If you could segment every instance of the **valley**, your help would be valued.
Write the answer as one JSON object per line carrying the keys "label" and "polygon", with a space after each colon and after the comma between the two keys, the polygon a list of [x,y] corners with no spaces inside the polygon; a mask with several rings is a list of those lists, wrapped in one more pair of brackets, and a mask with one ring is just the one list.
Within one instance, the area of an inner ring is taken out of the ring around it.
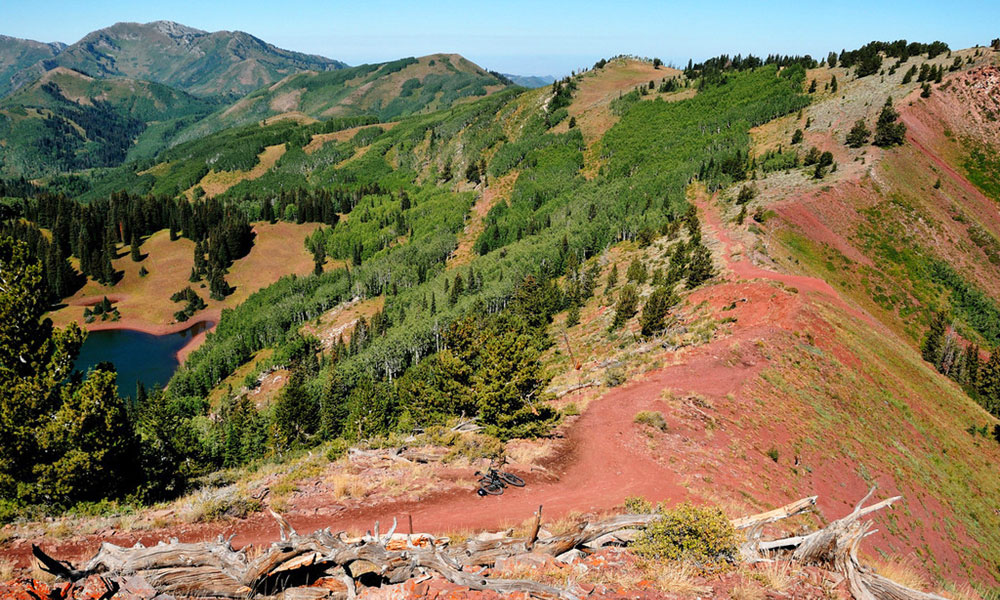
{"label": "valley", "polygon": [[[1,288],[0,383],[11,391],[0,400],[0,567],[34,582],[53,575],[34,549],[81,566],[103,545],[222,542],[245,563],[327,527],[369,543],[389,528],[449,538],[444,548],[520,548],[512,557],[429,569],[425,579],[370,579],[407,559],[382,546],[358,565],[318,551],[284,567],[295,576],[280,584],[269,574],[242,593],[282,590],[290,597],[421,597],[414,586],[450,583],[461,597],[498,597],[505,578],[553,587],[559,597],[889,597],[852,572],[894,579],[908,598],[994,598],[1000,588],[1000,286],[1000,224],[996,153],[1000,145],[1000,43],[955,50],[942,43],[877,42],[825,57],[724,55],[675,69],[657,58],[614,56],[535,88],[448,52],[359,66],[279,49],[248,35],[158,23],[117,25],[69,46],[0,48],[0,75],[14,82],[0,105],[0,262],[17,286]],[[643,555],[657,528],[680,518],[690,546],[714,539],[691,505],[732,521],[816,495],[811,513],[733,533],[735,543],[703,563],[678,549]],[[795,543],[760,541],[822,529],[853,510],[866,495],[895,502],[812,561],[802,559]],[[577,542],[543,560],[531,548],[600,521],[639,513],[652,521],[594,547]],[[495,496],[476,493],[480,471],[499,460],[528,483]],[[186,587],[149,582],[156,592],[197,594],[220,582],[204,564],[186,572]],[[148,52],[171,67],[138,69],[124,57]],[[189,62],[184,46],[215,49],[208,67]],[[254,57],[230,62],[232,43],[251,45]],[[163,46],[140,49],[121,40],[124,31]],[[45,145],[37,127],[58,128],[64,140]],[[116,51],[95,64],[91,49],[104,43]],[[90,110],[105,111],[112,129],[94,126]],[[36,56],[47,66],[26,82]],[[533,568],[510,567],[513,560],[542,561]],[[136,378],[156,384],[134,393]]]}

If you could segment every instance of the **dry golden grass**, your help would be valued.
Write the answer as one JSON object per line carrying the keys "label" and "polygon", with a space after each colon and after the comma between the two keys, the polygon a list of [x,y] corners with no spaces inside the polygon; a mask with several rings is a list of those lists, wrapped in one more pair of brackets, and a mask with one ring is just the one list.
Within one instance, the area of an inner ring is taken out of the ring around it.
{"label": "dry golden grass", "polygon": [[16,571],[14,564],[14,562],[6,559],[0,559],[0,582],[7,581],[13,579]]}
{"label": "dry golden grass", "polygon": [[360,499],[366,496],[371,489],[368,483],[361,478],[355,475],[347,473],[337,473],[328,478],[326,482],[332,485],[332,492],[334,497],[339,500],[348,499]]}
{"label": "dry golden grass", "polygon": [[339,337],[343,336],[345,343],[350,340],[350,334],[359,318],[371,319],[372,316],[384,308],[385,300],[384,295],[356,302],[350,302],[336,306],[312,321],[302,325],[302,333],[314,336],[321,342],[326,349],[332,348],[336,343]]}
{"label": "dry golden grass", "polygon": [[734,600],[763,600],[767,597],[766,590],[752,578],[743,577],[733,588],[731,592],[731,598]]}
{"label": "dry golden grass", "polygon": [[551,441],[547,440],[513,440],[506,445],[506,455],[512,462],[527,465],[540,465],[543,459],[551,455],[553,450]]}
{"label": "dry golden grass", "polygon": [[31,567],[28,576],[35,580],[50,584],[57,582],[57,578],[50,573],[42,569],[38,562],[34,559],[31,560]]}
{"label": "dry golden grass", "polygon": [[968,583],[964,583],[952,589],[948,590],[939,590],[938,594],[952,600],[983,600],[983,596],[978,592]]}
{"label": "dry golden grass", "polygon": [[[115,286],[104,286],[90,280],[75,294],[64,301],[67,306],[48,314],[59,328],[71,321],[82,323],[82,312],[89,299],[98,299],[106,295],[116,302],[122,316],[119,326],[141,328],[174,324],[173,314],[181,307],[168,299],[171,294],[191,285],[206,301],[208,311],[218,311],[236,306],[256,291],[291,273],[302,275],[310,273],[313,267],[311,256],[304,246],[304,241],[319,225],[280,222],[275,224],[258,223],[253,226],[256,236],[250,253],[233,264],[226,279],[235,289],[234,293],[222,301],[210,300],[207,289],[200,288],[204,282],[192,283],[188,280],[193,264],[193,242],[183,238],[171,243],[167,230],[154,233],[141,246],[142,253],[147,256],[139,264],[130,259],[127,246],[119,249],[121,257],[113,261],[115,269],[124,273],[122,278]],[[145,267],[149,274],[141,278],[138,273],[141,267]]]}
{"label": "dry golden grass", "polygon": [[379,127],[387,131],[397,125],[397,122],[388,122],[375,125],[368,125],[349,128],[334,132],[328,133],[316,134],[312,136],[309,143],[302,148],[306,154],[312,154],[320,149],[327,143],[334,141],[340,142],[349,140],[355,136],[360,130],[375,126]]}
{"label": "dry golden grass", "polygon": [[873,560],[870,564],[878,574],[909,588],[924,591],[928,590],[928,583],[921,571],[914,563],[912,558],[908,557],[898,557],[894,560]]}
{"label": "dry golden grass", "polygon": [[287,149],[285,144],[278,144],[265,148],[258,156],[257,164],[250,171],[211,171],[203,177],[200,182],[185,192],[189,199],[194,199],[194,187],[201,187],[209,198],[222,194],[230,188],[244,180],[253,180],[259,178],[269,171],[284,154]]}
{"label": "dry golden grass", "polygon": [[757,581],[767,589],[773,591],[784,592],[792,586],[795,582],[790,565],[786,562],[780,561],[771,561],[773,562],[759,564],[752,570],[748,571],[748,576]]}
{"label": "dry golden grass", "polygon": [[61,519],[49,525],[46,529],[46,536],[56,539],[65,539],[71,537],[76,533],[75,528],[70,522],[65,519]]}
{"label": "dry golden grass", "polygon": [[458,236],[458,246],[447,262],[447,267],[452,268],[464,265],[470,262],[474,257],[473,247],[476,240],[484,229],[484,218],[498,202],[505,202],[509,198],[520,171],[515,170],[498,179],[494,179],[483,191],[471,210],[464,229]]}
{"label": "dry golden grass", "polygon": [[704,583],[692,566],[683,563],[671,561],[649,561],[639,561],[633,568],[606,568],[592,569],[579,577],[579,582],[605,586],[613,590],[633,590],[649,586],[662,593],[685,597],[704,596],[711,593],[712,588]]}

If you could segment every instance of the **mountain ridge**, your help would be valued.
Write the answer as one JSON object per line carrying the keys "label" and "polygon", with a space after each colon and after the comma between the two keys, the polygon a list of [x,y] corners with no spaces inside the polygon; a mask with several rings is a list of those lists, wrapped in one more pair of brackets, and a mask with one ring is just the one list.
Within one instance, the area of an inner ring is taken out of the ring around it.
{"label": "mountain ridge", "polygon": [[320,71],[341,69],[347,64],[329,58],[282,49],[242,30],[209,32],[171,21],[155,21],[149,23],[121,22],[90,32],[78,41],[63,48],[52,56],[21,70],[13,79],[14,89],[21,87],[40,77],[43,72],[55,66],[70,67],[96,77],[125,77],[169,85],[199,96],[228,95],[239,96],[274,82],[291,73],[309,69]]}

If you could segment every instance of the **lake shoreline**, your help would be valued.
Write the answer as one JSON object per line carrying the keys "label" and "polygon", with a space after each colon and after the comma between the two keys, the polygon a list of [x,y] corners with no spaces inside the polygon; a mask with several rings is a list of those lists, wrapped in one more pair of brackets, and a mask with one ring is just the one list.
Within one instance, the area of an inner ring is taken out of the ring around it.
{"label": "lake shoreline", "polygon": [[212,322],[211,326],[193,336],[190,341],[175,353],[178,361],[182,366],[190,353],[198,349],[205,339],[207,334],[215,329],[221,316],[221,310],[205,310],[186,321],[169,324],[152,323],[140,319],[125,317],[115,321],[96,321],[92,323],[78,323],[88,331],[125,330],[131,330],[158,336],[179,333],[201,323]]}

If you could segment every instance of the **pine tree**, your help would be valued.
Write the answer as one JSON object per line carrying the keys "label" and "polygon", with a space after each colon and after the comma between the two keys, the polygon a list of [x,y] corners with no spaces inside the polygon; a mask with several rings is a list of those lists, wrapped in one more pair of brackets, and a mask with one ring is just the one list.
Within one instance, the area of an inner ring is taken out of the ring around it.
{"label": "pine tree", "polygon": [[638,292],[635,286],[631,284],[627,284],[620,291],[612,324],[610,328],[612,331],[620,328],[629,320],[634,317],[637,311],[639,300]]}
{"label": "pine tree", "polygon": [[645,283],[648,274],[645,266],[639,258],[635,258],[631,262],[627,270],[626,275],[627,281],[631,282],[635,282],[640,285]]}
{"label": "pine tree", "polygon": [[692,289],[703,283],[714,276],[715,272],[711,254],[707,247],[699,243],[692,251],[687,270],[687,288]]}
{"label": "pine tree", "polygon": [[665,287],[660,286],[653,290],[643,307],[639,322],[643,336],[648,337],[655,335],[664,329],[665,318],[668,313],[669,309],[676,301],[671,291]]}
{"label": "pine tree", "polygon": [[988,360],[980,369],[978,381],[978,390],[984,407],[995,416],[1000,416],[1000,348],[994,348]]}
{"label": "pine tree", "polygon": [[963,383],[974,388],[978,387],[980,367],[980,349],[978,345],[970,344],[966,347],[965,362],[965,375]]}
{"label": "pine tree", "polygon": [[835,74],[831,77],[830,88],[831,93],[835,93],[834,94],[838,92],[839,85]]}
{"label": "pine tree", "polygon": [[454,306],[464,291],[464,286],[461,274],[456,274],[453,285],[451,286],[451,290],[449,298],[449,306]]}
{"label": "pine tree", "polygon": [[472,377],[472,387],[479,417],[487,432],[504,440],[514,437],[524,437],[541,433],[548,430],[548,425],[556,415],[545,402],[545,389],[550,379],[545,373],[532,337],[516,328],[499,325],[491,327],[480,336],[479,366]]}
{"label": "pine tree", "polygon": [[38,434],[44,428],[60,405],[60,395],[84,336],[83,331],[73,322],[62,330],[53,330],[51,320],[41,318],[48,308],[42,265],[30,257],[28,246],[9,237],[0,237],[0,271],[3,275],[3,284],[0,288],[0,391],[0,459],[0,497],[13,500],[20,495],[33,493],[35,466],[40,455]]}
{"label": "pine tree", "polygon": [[314,275],[319,275],[323,273],[323,269],[326,259],[326,248],[324,243],[321,240],[313,245]]}
{"label": "pine tree", "polygon": [[809,88],[808,89],[808,93],[811,94],[815,93],[817,90],[817,83],[816,79],[813,79],[810,84]]}
{"label": "pine tree", "polygon": [[133,233],[130,240],[130,257],[133,262],[140,262],[142,259],[141,253],[139,247],[137,236]]}
{"label": "pine tree", "polygon": [[44,489],[46,495],[62,505],[81,500],[97,500],[124,492],[129,480],[120,475],[134,470],[136,443],[124,401],[118,396],[115,372],[98,368],[91,372],[84,382],[63,390],[61,406],[50,421],[38,433],[40,451],[40,463],[35,466],[39,488]]}
{"label": "pine tree", "polygon": [[791,144],[795,145],[801,143],[804,137],[803,131],[800,129],[796,129],[793,134],[791,140]]}
{"label": "pine tree", "polygon": [[224,277],[224,272],[220,269],[213,269],[209,276],[210,298],[219,301],[224,300],[226,296],[232,293],[232,289],[226,281]]}
{"label": "pine tree", "polygon": [[853,148],[859,148],[868,142],[871,132],[867,127],[863,119],[858,119],[848,134],[846,139],[847,145]]}
{"label": "pine tree", "polygon": [[889,147],[903,144],[906,128],[905,124],[898,122],[899,113],[892,107],[892,100],[890,96],[887,100],[881,112],[877,122],[873,144],[882,147]]}
{"label": "pine tree", "polygon": [[606,281],[605,294],[610,294],[611,290],[617,285],[618,281],[618,269],[617,264],[614,264],[608,276]]}
{"label": "pine tree", "polygon": [[566,322],[565,323],[566,327],[572,327],[576,325],[580,322],[580,308],[579,304],[575,303],[571,304],[567,312]]}

